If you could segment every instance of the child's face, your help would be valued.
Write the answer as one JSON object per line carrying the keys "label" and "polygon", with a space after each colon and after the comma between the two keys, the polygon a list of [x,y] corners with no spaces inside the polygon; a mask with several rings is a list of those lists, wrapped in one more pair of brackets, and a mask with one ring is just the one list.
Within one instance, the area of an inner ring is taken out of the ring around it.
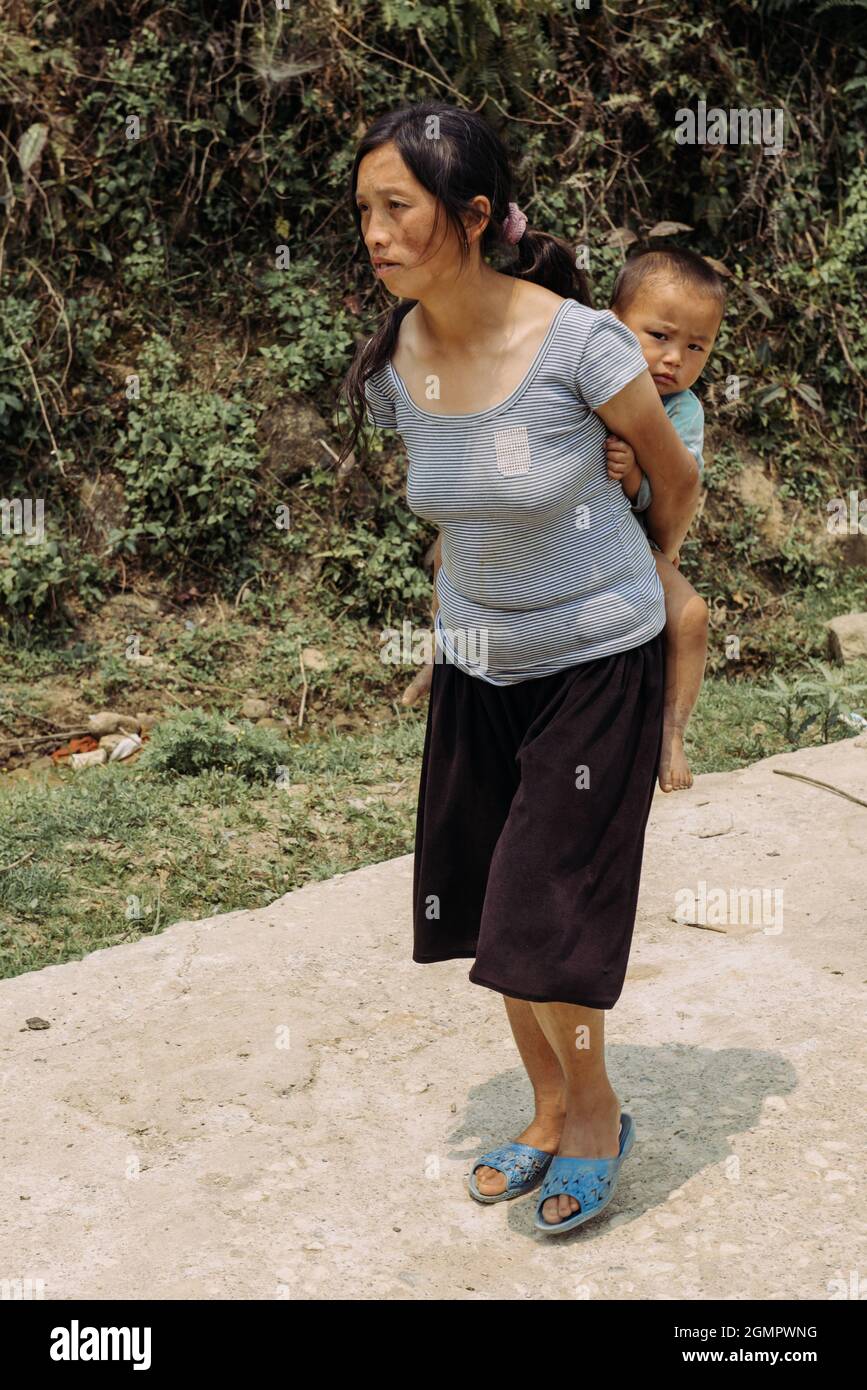
{"label": "child's face", "polygon": [[617,315],[637,336],[659,394],[663,397],[688,388],[697,380],[707,361],[721,323],[722,307],[714,298],[697,294],[675,281],[654,279],[641,288],[629,307]]}

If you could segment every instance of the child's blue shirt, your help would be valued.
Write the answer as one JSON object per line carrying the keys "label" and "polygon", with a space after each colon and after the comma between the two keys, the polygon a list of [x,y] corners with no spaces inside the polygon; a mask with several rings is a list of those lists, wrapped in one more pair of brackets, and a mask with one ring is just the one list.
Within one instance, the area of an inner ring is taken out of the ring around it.
{"label": "child's blue shirt", "polygon": [[[696,457],[701,477],[704,470],[703,447],[704,425],[704,411],[698,396],[688,388],[662,398],[662,403],[680,438],[686,447]],[[648,478],[643,473],[640,488],[631,506],[646,532],[646,523],[641,513],[647,510],[653,497]]]}

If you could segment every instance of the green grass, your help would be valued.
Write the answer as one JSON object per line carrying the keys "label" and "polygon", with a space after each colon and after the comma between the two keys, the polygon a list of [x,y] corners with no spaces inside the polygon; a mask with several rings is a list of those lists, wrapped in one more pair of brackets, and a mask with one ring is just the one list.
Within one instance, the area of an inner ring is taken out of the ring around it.
{"label": "green grass", "polygon": [[[157,712],[160,722],[140,761],[74,771],[65,768],[0,778],[0,975],[11,976],[161,931],[171,923],[261,906],[302,885],[412,851],[426,703],[407,710],[398,701],[415,670],[385,665],[378,659],[382,625],[320,601],[290,576],[248,592],[238,607],[226,597],[183,606],[154,584],[155,602],[121,594],[97,614],[84,616],[75,640],[42,636],[17,647],[0,643],[0,738],[23,737],[86,721],[86,714],[102,707]],[[815,664],[824,651],[826,618],[867,607],[867,583],[858,569],[814,573],[807,589],[786,591],[763,580],[757,570],[714,567],[713,546],[693,552],[687,573],[712,606],[712,623],[706,680],[687,732],[687,751],[693,773],[730,770],[796,747],[853,736],[857,729],[804,720],[834,703],[867,714],[867,692],[849,688],[867,680],[867,662],[834,670]],[[197,724],[195,713],[238,721],[242,697],[254,690],[288,718],[282,752],[274,754],[271,734],[247,732],[244,756],[236,758],[230,741]],[[130,631],[154,665],[138,667],[124,656]],[[300,651],[317,647],[326,657],[326,670],[301,668]],[[289,787],[275,784],[274,762],[287,765]],[[726,643],[740,638],[739,661],[727,660]],[[428,625],[427,611],[407,613],[420,628]],[[807,677],[817,688],[794,690]]]}
{"label": "green grass", "polygon": [[[411,851],[417,780],[424,732],[423,714],[413,710],[380,736],[337,735],[293,747],[288,786],[256,786],[231,773],[216,771],[165,780],[141,767],[109,764],[82,772],[63,771],[61,783],[12,783],[0,801],[0,975],[11,976],[154,933],[173,922],[262,905],[305,883]],[[404,785],[372,795],[369,805],[351,805],[387,781]]]}
{"label": "green grass", "polygon": [[[60,782],[7,782],[0,804],[0,975],[9,976],[80,957],[90,951],[155,934],[173,922],[259,907],[300,886],[412,851],[417,791],[426,716],[425,705],[401,712],[379,731],[356,736],[342,732],[290,743],[288,786],[258,785],[226,771],[212,770],[193,776],[160,775],[143,765],[110,764],[82,772],[62,771]],[[780,702],[762,696],[771,683],[708,679],[688,729],[687,749],[693,773],[732,769],[789,749],[823,741],[816,723],[797,742],[786,738]],[[867,680],[867,662],[833,675],[835,679]],[[850,737],[857,731],[838,724],[829,730],[831,740]]]}

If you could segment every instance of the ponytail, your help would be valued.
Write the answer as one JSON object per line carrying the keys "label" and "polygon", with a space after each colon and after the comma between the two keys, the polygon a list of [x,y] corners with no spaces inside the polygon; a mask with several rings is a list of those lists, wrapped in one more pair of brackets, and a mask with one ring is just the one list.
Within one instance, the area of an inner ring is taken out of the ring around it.
{"label": "ponytail", "polygon": [[517,278],[541,285],[564,298],[571,298],[588,307],[593,308],[592,296],[588,279],[584,270],[578,267],[573,250],[565,240],[557,236],[528,227],[516,245],[518,254],[517,269],[503,272],[512,274]]}

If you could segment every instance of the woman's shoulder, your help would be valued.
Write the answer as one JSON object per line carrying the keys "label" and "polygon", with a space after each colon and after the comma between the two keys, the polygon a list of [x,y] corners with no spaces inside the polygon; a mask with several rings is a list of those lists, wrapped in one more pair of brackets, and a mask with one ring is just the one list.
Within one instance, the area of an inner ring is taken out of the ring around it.
{"label": "woman's shoulder", "polygon": [[[562,352],[566,352],[574,367],[586,352],[606,351],[613,345],[619,345],[623,338],[624,326],[609,309],[594,309],[575,299],[561,299],[561,308],[555,315],[557,322],[556,342]],[[624,330],[630,339],[632,335],[629,330]]]}
{"label": "woman's shoulder", "polygon": [[371,391],[382,397],[393,399],[395,395],[389,361],[387,361],[372,372],[368,372],[364,378],[365,388],[369,387]]}
{"label": "woman's shoulder", "polygon": [[537,312],[543,317],[551,318],[564,303],[569,302],[563,297],[541,285],[528,281],[517,281],[519,292],[522,296],[523,305],[529,314]]}
{"label": "woman's shoulder", "polygon": [[419,354],[419,340],[418,336],[419,316],[417,312],[417,304],[414,304],[400,320],[395,341],[390,360],[396,371],[405,377],[409,370],[413,361]]}
{"label": "woman's shoulder", "polygon": [[570,307],[570,316],[573,322],[580,325],[587,331],[599,328],[612,322],[616,323],[620,322],[610,308],[593,308],[575,299],[568,300]]}
{"label": "woman's shoulder", "polygon": [[566,323],[566,332],[572,334],[573,344],[594,353],[598,352],[633,355],[641,350],[639,341],[631,329],[609,308],[597,309],[585,305],[576,300],[569,300],[570,308],[563,316]]}

